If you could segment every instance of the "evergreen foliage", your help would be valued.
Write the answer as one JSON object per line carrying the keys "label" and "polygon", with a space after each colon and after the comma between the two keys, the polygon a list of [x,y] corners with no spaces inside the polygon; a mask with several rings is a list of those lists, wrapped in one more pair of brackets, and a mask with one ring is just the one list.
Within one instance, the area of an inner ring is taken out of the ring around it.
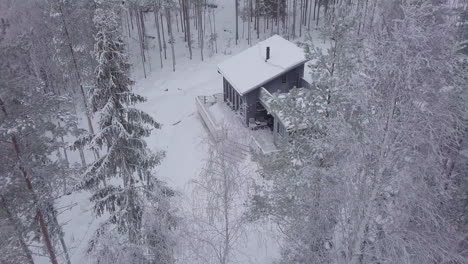
{"label": "evergreen foliage", "polygon": [[[94,210],[97,216],[109,215],[107,219],[98,230],[95,238],[90,243],[90,251],[104,252],[99,250],[99,246],[106,242],[101,239],[112,234],[124,234],[128,237],[116,237],[117,241],[127,241],[127,248],[125,253],[135,257],[137,255],[144,259],[147,243],[155,244],[145,238],[149,236],[156,236],[155,232],[143,233],[143,217],[155,196],[163,200],[155,205],[160,211],[165,200],[170,195],[166,192],[157,190],[166,189],[154,176],[152,169],[159,164],[163,157],[163,153],[151,153],[144,139],[151,134],[152,129],[156,129],[161,126],[149,115],[134,106],[139,103],[144,102],[145,98],[130,91],[134,81],[129,79],[130,69],[125,52],[125,45],[122,38],[117,10],[107,5],[103,5],[95,11],[94,22],[98,30],[95,47],[95,55],[98,65],[95,72],[97,78],[95,87],[90,90],[90,108],[98,117],[99,132],[86,138],[83,142],[87,142],[91,148],[101,155],[98,159],[89,166],[84,175],[81,187],[92,192],[91,200],[94,204]],[[169,228],[165,216],[161,215],[159,224],[161,229]],[[113,261],[100,254],[97,260]],[[158,238],[165,242],[168,238],[161,234]],[[112,231],[112,226],[117,226],[117,233]],[[166,252],[170,252],[170,246],[166,245]]]}

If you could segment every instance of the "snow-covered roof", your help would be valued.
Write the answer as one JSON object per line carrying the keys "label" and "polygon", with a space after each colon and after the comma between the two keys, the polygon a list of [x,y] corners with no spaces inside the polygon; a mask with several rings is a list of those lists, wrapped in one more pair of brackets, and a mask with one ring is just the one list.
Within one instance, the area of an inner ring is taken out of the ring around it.
{"label": "snow-covered roof", "polygon": [[[267,90],[263,86],[260,90],[259,98],[261,102],[269,113],[274,115],[283,125],[287,130],[305,129],[308,126],[304,123],[297,123],[296,120],[299,117],[294,115],[298,113],[293,113],[284,109],[274,109],[271,103],[276,102],[283,105],[285,98],[291,95],[291,92],[287,93],[281,93],[273,95]],[[304,88],[295,88],[294,95],[293,94],[294,100],[298,106],[302,107],[306,107],[304,103],[303,97],[308,90]]]}
{"label": "snow-covered roof", "polygon": [[[271,80],[307,61],[303,49],[278,35],[275,35],[267,39],[230,58],[218,65],[218,70],[227,80],[239,94],[243,95],[261,86]],[[270,59],[266,62],[266,48],[270,46]]]}

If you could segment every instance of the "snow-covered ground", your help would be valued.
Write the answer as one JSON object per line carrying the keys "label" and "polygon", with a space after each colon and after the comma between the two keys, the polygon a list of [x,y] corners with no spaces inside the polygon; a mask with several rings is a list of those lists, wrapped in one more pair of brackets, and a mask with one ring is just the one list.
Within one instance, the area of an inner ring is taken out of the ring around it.
{"label": "snow-covered ground", "polygon": [[[151,70],[148,62],[146,65],[148,78],[144,78],[135,38],[128,38],[130,50],[130,61],[133,65],[133,77],[136,81],[134,88],[135,92],[147,97],[148,101],[139,107],[151,115],[162,124],[162,128],[153,132],[148,141],[149,147],[155,151],[163,150],[167,153],[162,163],[156,170],[158,177],[164,180],[181,194],[177,199],[184,200],[190,199],[191,189],[191,181],[197,177],[205,164],[207,157],[209,135],[196,110],[195,97],[199,95],[210,95],[222,92],[222,78],[217,71],[217,65],[232,55],[241,51],[248,47],[247,40],[243,39],[238,45],[234,45],[234,15],[232,3],[222,3],[218,8],[216,15],[218,32],[218,53],[208,56],[209,52],[205,52],[205,60],[201,61],[197,43],[193,44],[193,60],[189,59],[188,49],[184,45],[182,32],[176,32],[176,71],[172,72],[172,63],[170,55],[170,47],[168,47],[167,58],[164,62],[164,68],[160,69],[158,49],[150,50],[150,57]],[[92,215],[92,206],[89,201],[89,194],[82,192],[72,194],[58,201],[57,208],[73,205],[70,209],[66,210],[59,215],[59,220],[64,226],[65,238],[70,252],[72,263],[86,263],[86,246],[99,221]],[[276,230],[269,225],[262,224],[260,228],[253,226],[242,254],[243,263],[270,263],[279,253],[279,247],[276,241]],[[270,36],[268,32],[261,35],[260,40],[253,36],[253,41],[256,42]],[[155,28],[148,26],[149,35],[155,35]],[[48,263],[47,258],[39,258],[37,263]],[[78,160],[77,153],[71,153],[71,158]],[[148,25],[153,25],[152,20],[148,17]],[[175,202],[175,204],[185,204],[182,202]],[[91,154],[87,160],[92,160]],[[256,164],[251,164],[254,169]]]}

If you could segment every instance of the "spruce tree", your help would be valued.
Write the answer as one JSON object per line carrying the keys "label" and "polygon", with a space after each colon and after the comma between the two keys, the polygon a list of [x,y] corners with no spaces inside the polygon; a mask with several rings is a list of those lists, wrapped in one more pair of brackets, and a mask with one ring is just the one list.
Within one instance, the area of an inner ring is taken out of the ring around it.
{"label": "spruce tree", "polygon": [[144,236],[142,232],[142,217],[144,213],[145,199],[145,191],[159,189],[161,182],[154,179],[151,171],[160,161],[162,155],[151,153],[144,138],[150,135],[152,129],[157,129],[161,126],[148,114],[134,107],[138,103],[144,102],[145,98],[130,91],[133,82],[130,78],[130,65],[127,61],[117,10],[103,6],[95,11],[94,22],[98,32],[96,36],[95,55],[98,65],[95,72],[96,78],[96,86],[90,90],[90,103],[91,111],[98,116],[98,122],[99,132],[83,140],[93,149],[98,151],[102,154],[85,172],[81,187],[92,192],[91,200],[94,204],[94,212],[101,217],[105,212],[109,217],[98,230],[96,238],[91,241],[90,250],[94,249],[100,238],[108,231],[107,227],[116,226],[119,234],[125,236],[129,245],[142,245]]}

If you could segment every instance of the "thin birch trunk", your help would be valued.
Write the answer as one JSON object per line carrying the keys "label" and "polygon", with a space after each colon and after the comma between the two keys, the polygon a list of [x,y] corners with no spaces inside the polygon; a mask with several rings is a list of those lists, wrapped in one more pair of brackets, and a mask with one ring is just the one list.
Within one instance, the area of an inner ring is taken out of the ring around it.
{"label": "thin birch trunk", "polygon": [[169,38],[169,42],[171,46],[172,57],[173,65],[173,71],[175,71],[176,62],[175,57],[174,42],[175,42],[172,31],[172,27],[170,11],[168,7],[166,7],[166,12],[167,26],[169,34],[168,36]]}
{"label": "thin birch trunk", "polygon": [[[143,52],[145,50],[147,46],[146,43],[146,33],[144,19],[144,14],[142,10],[140,8],[139,10],[139,14],[141,29],[141,40]],[[145,63],[146,61],[146,57],[144,57]]]}
{"label": "thin birch trunk", "polygon": [[369,26],[369,27],[372,31],[374,21],[375,13],[377,2],[378,1],[374,1],[373,9],[371,15]]}
{"label": "thin birch trunk", "polygon": [[203,54],[204,44],[203,34],[204,35],[203,29],[202,12],[202,7],[201,0],[199,0],[198,7],[198,20],[199,24],[198,28],[199,34],[199,42],[201,55],[201,59],[203,62],[204,58]]}
{"label": "thin birch trunk", "polygon": [[129,11],[127,11],[126,14],[126,23],[127,21],[126,25],[128,30],[128,35],[130,39],[131,36],[130,24],[129,20],[131,19],[129,13]]}
{"label": "thin birch trunk", "polygon": [[318,3],[318,1],[321,1],[319,0],[314,0],[314,4],[313,17],[314,22],[316,19],[316,11]]}
{"label": "thin birch trunk", "polygon": [[189,54],[191,60],[192,58],[192,45],[191,40],[190,25],[189,10],[188,1],[186,0],[182,0],[185,4],[185,13],[187,37],[188,46],[189,50]]}
{"label": "thin birch trunk", "polygon": [[129,11],[130,17],[130,21],[132,30],[134,30],[133,17],[133,11],[130,7]]}
{"label": "thin birch trunk", "polygon": [[[215,14],[214,9],[212,10],[213,20],[214,34],[216,34],[216,25]],[[215,38],[215,50],[216,54],[218,52],[217,47],[217,38]]]}
{"label": "thin birch trunk", "polygon": [[322,0],[318,0],[317,12],[317,16],[316,25],[317,26],[319,25],[320,15],[320,9]]}
{"label": "thin birch trunk", "polygon": [[179,7],[180,17],[181,31],[184,32],[184,41],[186,41],[186,38],[184,24],[184,18],[183,5],[181,1],[182,0],[178,0],[179,2],[180,9]]}
{"label": "thin birch trunk", "polygon": [[[225,236],[224,241],[224,252],[223,256],[224,260],[223,263],[227,263],[229,259],[230,243],[230,236],[231,230],[230,232],[229,211],[229,184],[228,173],[225,172],[223,176],[224,184],[224,195],[223,200],[224,220],[225,224],[224,229],[225,234],[223,235]],[[222,167],[225,167],[224,162],[225,164],[224,157],[222,162],[224,166]]]}
{"label": "thin birch trunk", "polygon": [[305,27],[307,26],[308,16],[308,11],[310,6],[309,3],[310,0],[305,0],[305,6],[304,15],[303,26]]}
{"label": "thin birch trunk", "polygon": [[303,8],[304,10],[304,5],[303,0],[301,0],[300,5],[301,14],[299,24],[299,37],[302,37],[302,28],[304,13]]}
{"label": "thin birch trunk", "polygon": [[296,24],[297,8],[297,0],[293,0],[293,4],[292,9],[293,7],[293,12],[292,16],[293,14],[292,29],[292,35],[291,35],[293,39],[296,37]]}
{"label": "thin birch trunk", "polygon": [[139,42],[140,54],[142,65],[144,75],[145,79],[147,77],[146,74],[145,61],[144,46],[142,38],[142,30],[140,16],[140,12],[138,9],[136,12],[136,20],[138,35]]}
{"label": "thin birch trunk", "polygon": [[289,15],[290,7],[289,0],[286,0],[286,10],[287,10],[285,14],[285,26],[284,31],[285,29],[285,33],[287,36],[288,41],[290,37],[289,33],[290,34],[289,26],[290,26],[289,22],[290,18]]}
{"label": "thin birch trunk", "polygon": [[187,38],[186,21],[186,13],[185,8],[186,10],[185,1],[186,0],[179,0],[181,4],[181,17],[182,21],[181,22],[183,26],[184,30],[184,42],[187,42]]}
{"label": "thin birch trunk", "polygon": [[256,13],[256,20],[257,26],[256,24],[257,34],[257,39],[261,38],[260,37],[260,25],[259,8],[259,0],[256,0],[256,7],[255,5]]}
{"label": "thin birch trunk", "polygon": [[[251,30],[252,14],[252,8],[249,9],[248,26],[248,43],[250,47],[252,45],[251,36]],[[251,8],[252,6],[252,0],[249,0],[249,4]]]}
{"label": "thin birch trunk", "polygon": [[161,25],[161,29],[163,40],[164,57],[165,61],[167,58],[167,54],[166,52],[167,48],[166,43],[164,29],[163,16],[164,15],[160,14]]}
{"label": "thin birch trunk", "polygon": [[236,38],[235,36],[236,42],[236,46],[238,43],[239,37],[238,20],[239,14],[238,16],[239,8],[239,3],[238,1],[240,0],[235,0],[235,8],[236,24]]}
{"label": "thin birch trunk", "polygon": [[159,51],[160,63],[162,69],[163,67],[162,50],[161,38],[159,22],[158,15],[158,10],[156,6],[155,6],[153,11],[154,15],[155,25],[157,30],[157,34],[158,42]]}
{"label": "thin birch trunk", "polygon": [[276,32],[279,36],[280,30],[280,21],[279,23],[280,15],[280,1],[282,0],[277,0],[277,10],[276,14],[277,32]]}

